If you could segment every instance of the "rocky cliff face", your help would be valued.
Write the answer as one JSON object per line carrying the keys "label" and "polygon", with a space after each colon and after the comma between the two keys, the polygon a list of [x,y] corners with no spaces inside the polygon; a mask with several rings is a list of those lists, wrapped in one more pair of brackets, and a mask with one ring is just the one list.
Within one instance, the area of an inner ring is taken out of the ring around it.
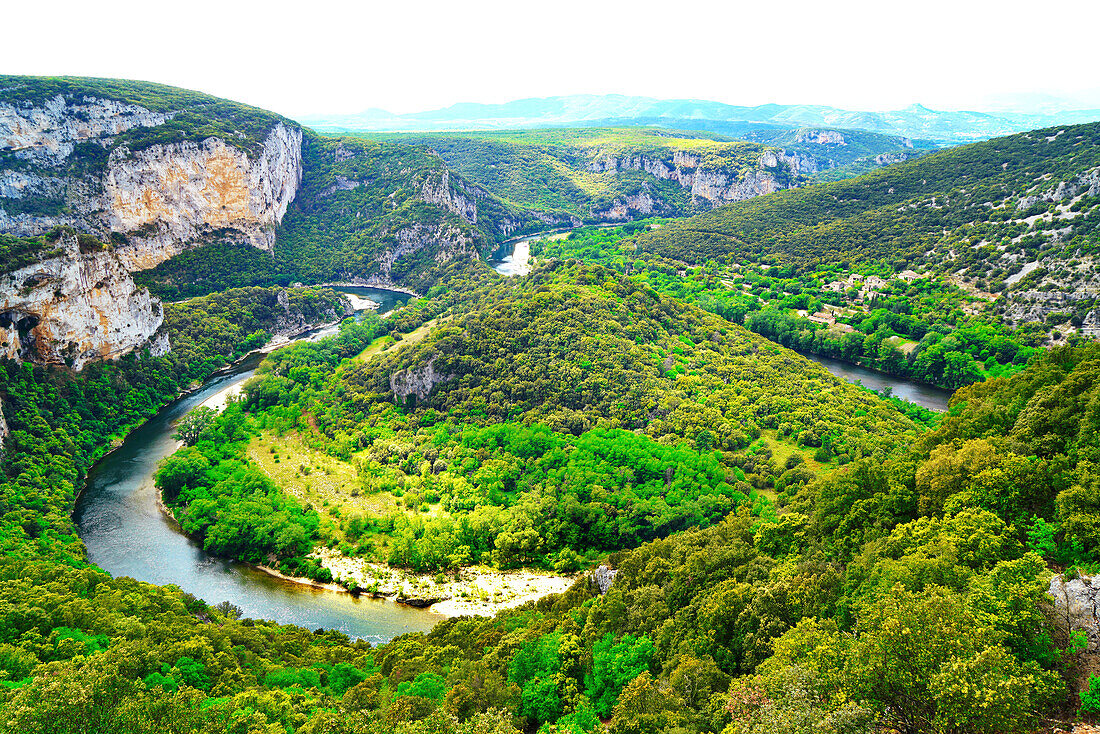
{"label": "rocky cliff face", "polygon": [[592,574],[589,578],[590,583],[600,595],[605,595],[612,587],[617,570],[611,569],[605,565],[600,565]]}
{"label": "rocky cliff face", "polygon": [[38,262],[0,275],[0,357],[68,365],[80,370],[86,363],[118,356],[134,349],[148,346],[155,355],[168,351],[167,337],[160,329],[164,319],[163,308],[145,289],[138,289],[121,259],[109,249],[82,252],[76,235],[67,233],[62,235],[50,256]]}
{"label": "rocky cliff face", "polygon": [[300,184],[302,173],[302,130],[278,121],[255,149],[213,136],[199,142],[156,144],[133,151],[115,137],[135,128],[160,126],[177,116],[175,112],[154,112],[140,106],[86,96],[80,99],[58,95],[39,106],[0,104],[0,155],[0,201],[0,231],[19,236],[37,235],[63,224],[118,242],[118,255],[130,270],[149,268],[184,250],[215,238],[245,242],[270,251],[275,231]]}
{"label": "rocky cliff face", "polygon": [[42,164],[59,163],[73,153],[76,144],[117,135],[137,127],[159,126],[171,119],[175,113],[154,112],[139,106],[112,100],[92,97],[68,98],[59,94],[39,105],[0,103],[0,150],[16,151],[16,157],[20,160]]}
{"label": "rocky cliff face", "polygon": [[1067,630],[1080,630],[1085,631],[1089,639],[1090,650],[1100,649],[1100,581],[1095,581],[1089,577],[1080,577],[1070,580],[1060,575],[1054,575],[1051,579],[1048,592],[1053,598],[1059,621],[1065,625]]}
{"label": "rocky cliff face", "polygon": [[323,324],[330,324],[354,313],[354,309],[350,301],[346,299],[342,300],[343,307],[339,309],[326,309],[317,317],[309,318],[302,311],[293,309],[286,289],[280,289],[276,297],[277,303],[282,310],[274,322],[265,328],[274,337],[294,337]]}
{"label": "rocky cliff face", "polygon": [[425,400],[435,386],[448,380],[451,376],[440,373],[435,370],[435,358],[433,357],[424,365],[399,371],[390,375],[390,386],[396,401],[402,401],[414,394],[420,400]]}
{"label": "rocky cliff face", "polygon": [[[111,357],[149,344],[155,352],[168,350],[166,339],[156,335],[164,317],[159,303],[135,286],[129,272],[150,268],[185,250],[214,240],[235,241],[271,251],[275,244],[275,232],[302,182],[302,130],[262,111],[235,110],[242,117],[204,118],[193,110],[162,111],[73,91],[37,101],[31,84],[25,100],[0,103],[0,232],[20,236],[39,236],[59,226],[94,235],[114,247],[82,251],[75,235],[63,235],[62,254],[0,276],[0,355],[49,363],[67,363],[77,369],[90,361]],[[198,136],[204,120],[228,119],[217,135]],[[155,129],[170,123],[175,126],[162,134]]]}
{"label": "rocky cliff face", "polygon": [[[703,210],[731,202],[755,197],[798,185],[802,175],[811,175],[817,172],[816,162],[812,157],[769,150],[764,152],[758,160],[756,168],[738,170],[703,166],[699,156],[686,151],[672,150],[667,158],[644,155],[618,156],[598,155],[587,165],[587,170],[598,173],[628,169],[643,171],[660,180],[676,181],[682,188],[690,189],[693,207]],[[625,219],[632,215],[647,216],[661,212],[661,202],[653,197],[650,192],[642,192],[634,196],[618,199],[604,211],[594,212],[597,217],[614,220]]]}
{"label": "rocky cliff face", "polygon": [[246,243],[269,251],[274,247],[275,231],[301,183],[301,131],[279,124],[267,135],[261,156],[255,158],[217,138],[209,138],[201,143],[184,143],[152,147],[134,154],[122,147],[112,151],[104,186],[108,230],[125,234],[127,242],[118,252],[130,270],[148,269],[199,242],[218,236]]}
{"label": "rocky cliff face", "polygon": [[830,145],[845,146],[848,144],[840,131],[832,130],[804,129],[798,131],[796,142],[824,145]]}

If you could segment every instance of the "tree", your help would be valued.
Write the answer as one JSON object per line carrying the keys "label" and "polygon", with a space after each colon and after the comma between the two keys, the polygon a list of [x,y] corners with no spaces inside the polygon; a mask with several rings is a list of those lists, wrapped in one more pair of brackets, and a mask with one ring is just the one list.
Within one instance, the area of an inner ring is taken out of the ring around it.
{"label": "tree", "polygon": [[585,678],[586,694],[592,701],[597,712],[604,716],[608,716],[624,686],[643,672],[647,672],[653,656],[654,648],[652,641],[647,637],[624,636],[620,642],[616,643],[613,634],[609,632],[593,646],[593,672]]}
{"label": "tree", "polygon": [[203,406],[199,406],[186,414],[177,424],[173,438],[181,441],[187,446],[194,446],[198,441],[205,430],[212,425],[218,414],[216,410]]}

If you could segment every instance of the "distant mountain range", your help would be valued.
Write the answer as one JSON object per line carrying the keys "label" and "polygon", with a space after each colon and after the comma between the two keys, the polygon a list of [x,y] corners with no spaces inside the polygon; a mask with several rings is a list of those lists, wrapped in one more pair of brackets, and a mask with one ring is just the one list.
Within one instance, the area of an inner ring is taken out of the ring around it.
{"label": "distant mountain range", "polygon": [[739,137],[762,128],[793,129],[807,127],[855,129],[951,144],[969,142],[1059,124],[1073,124],[1100,120],[1100,109],[1021,112],[936,111],[917,104],[899,110],[883,112],[853,111],[818,105],[786,105],[772,104],[748,107],[703,100],[669,100],[623,95],[573,95],[519,100],[500,104],[459,103],[442,109],[398,115],[374,108],[357,114],[304,116],[299,121],[320,131],[335,132],[368,131],[423,131],[517,129],[542,127],[609,126],[654,126],[704,130]]}

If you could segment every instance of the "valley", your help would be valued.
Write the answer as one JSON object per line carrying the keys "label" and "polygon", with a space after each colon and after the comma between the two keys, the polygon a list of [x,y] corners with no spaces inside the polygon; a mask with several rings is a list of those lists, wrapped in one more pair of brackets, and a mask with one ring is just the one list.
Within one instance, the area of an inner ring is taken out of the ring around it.
{"label": "valley", "polygon": [[[266,110],[163,85],[102,79],[0,76],[0,732],[178,732],[692,734],[1064,731],[1100,712],[1100,646],[1089,579],[1100,572],[1098,279],[1100,122],[1014,132],[1011,121],[912,111],[875,118],[823,107],[753,108],[767,124],[712,106],[627,103],[617,115],[510,129],[410,129],[395,115],[397,133],[352,126],[324,134]],[[526,106],[523,121],[577,113],[576,101]],[[650,116],[684,121],[685,130],[634,124]],[[961,126],[933,139],[899,134]]]}

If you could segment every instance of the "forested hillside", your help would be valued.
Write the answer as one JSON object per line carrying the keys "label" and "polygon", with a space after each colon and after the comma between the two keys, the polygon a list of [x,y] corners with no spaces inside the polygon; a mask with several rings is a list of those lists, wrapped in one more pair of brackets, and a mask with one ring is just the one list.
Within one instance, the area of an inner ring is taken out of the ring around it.
{"label": "forested hillside", "polygon": [[708,209],[723,201],[745,198],[796,185],[807,179],[800,167],[813,159],[789,158],[763,157],[768,147],[704,133],[622,128],[618,129],[580,128],[574,129],[474,133],[373,135],[377,139],[427,146],[439,153],[453,169],[513,204],[555,216],[583,221],[619,220],[652,214],[681,216]]}
{"label": "forested hillside", "polygon": [[1072,326],[1082,324],[1081,318],[1029,322],[1017,328],[1000,316],[992,296],[970,293],[948,277],[906,271],[899,275],[888,263],[868,261],[862,263],[821,265],[812,268],[749,263],[726,265],[712,261],[695,267],[641,250],[635,235],[669,223],[641,221],[619,228],[578,227],[566,236],[534,240],[530,252],[543,261],[576,259],[596,263],[623,273],[661,293],[696,305],[797,351],[840,359],[950,389],[1021,369],[1042,345],[1081,339]]}
{"label": "forested hillside", "polygon": [[353,279],[418,287],[432,284],[434,268],[455,258],[481,258],[514,233],[553,225],[560,220],[515,207],[451,171],[439,156],[425,148],[359,139],[322,137],[279,115],[196,92],[142,82],[77,77],[0,77],[0,233],[35,237],[64,225],[112,244],[126,269],[157,296],[173,299],[201,295],[229,287],[284,285]]}
{"label": "forested hillside", "polygon": [[277,233],[272,254],[237,244],[218,242],[187,252],[136,276],[137,281],[165,298],[199,295],[231,286],[329,282],[354,280],[427,288],[438,275],[436,267],[453,259],[483,258],[515,231],[541,223],[450,171],[439,157],[422,148],[353,138],[328,138],[305,131],[303,138],[303,181]]}
{"label": "forested hillside", "polygon": [[1096,170],[1100,163],[1100,123],[1020,134],[943,151],[848,180],[783,192],[768,198],[735,203],[642,237],[642,248],[692,262],[716,258],[773,258],[803,266],[823,262],[888,261],[901,267],[919,264],[997,282],[1039,257],[1070,259],[1075,253],[1092,254],[1097,245]]}
{"label": "forested hillside", "polygon": [[[906,731],[1025,731],[1058,712],[1089,671],[1089,652],[1047,613],[1045,564],[1090,563],[1098,541],[1089,530],[1097,427],[1092,417],[1100,355],[1091,348],[1055,350],[1015,377],[967,388],[956,397],[956,411],[933,433],[813,479],[770,513],[746,506],[710,528],[682,532],[609,557],[619,573],[605,596],[583,579],[568,593],[486,619],[451,619],[427,635],[405,636],[375,650],[333,634],[319,634],[233,617],[232,607],[216,609],[177,591],[108,578],[81,565],[78,544],[67,563],[52,550],[64,527],[50,528],[15,528],[12,550],[39,546],[33,558],[17,552],[5,557],[3,667],[10,682],[0,692],[4,731],[45,731],[43,714],[59,711],[50,731],[64,731],[73,717],[101,732],[225,730],[239,726],[334,732],[512,731],[554,722],[563,731],[598,732],[603,716],[610,731],[805,731],[870,732],[886,726]],[[29,475],[8,490],[8,519],[26,507]],[[543,282],[528,287],[583,300],[589,286]],[[309,379],[310,353],[286,354],[296,379]],[[334,352],[352,354],[358,347],[351,331]],[[423,427],[430,407],[419,406],[407,416]],[[323,386],[288,391],[318,400]],[[253,401],[274,392],[254,389]],[[598,272],[584,267],[572,279]],[[56,491],[40,483],[44,499]],[[354,361],[338,375],[354,374]]]}
{"label": "forested hillside", "polygon": [[[263,524],[261,505],[251,523],[229,509],[229,497],[239,502],[241,489],[224,478],[243,470],[260,475],[247,435],[273,434],[324,449],[352,467],[361,480],[344,507],[330,508],[330,529],[303,528],[322,545],[343,542],[347,553],[416,570],[452,570],[476,560],[504,567],[572,565],[577,558],[630,547],[682,529],[712,524],[742,505],[764,513],[769,497],[783,501],[814,476],[867,456],[888,457],[916,435],[916,426],[877,398],[830,376],[824,369],[701,310],[683,306],[608,270],[582,266],[543,269],[521,284],[501,283],[462,303],[419,342],[332,366],[343,352],[305,344],[273,356],[246,391],[245,412],[228,411],[164,466],[157,478],[183,527],[203,540],[207,550],[254,560],[275,553],[291,572],[310,568],[297,546],[281,547],[271,535],[250,530]],[[396,514],[364,511],[354,494],[364,494],[367,506],[393,507]],[[422,505],[435,507],[428,519],[419,519]]]}
{"label": "forested hillside", "polygon": [[[128,82],[3,77],[0,94],[0,222],[35,228],[65,218],[49,236],[0,236],[0,273],[23,271],[4,300],[0,335],[15,345],[54,316],[57,301],[137,304],[112,322],[105,307],[82,317],[88,334],[114,333],[145,312],[155,335],[86,362],[0,360],[0,734],[384,734],[765,734],[1009,734],[1061,730],[1100,714],[1100,603],[1088,580],[1100,567],[1100,345],[1085,340],[1095,324],[1100,186],[1100,124],[1039,131],[923,156],[844,181],[812,185],[798,155],[766,145],[640,129],[460,134],[401,140],[319,136],[277,116],[183,90]],[[414,287],[420,294],[392,312],[345,318],[334,336],[273,351],[223,409],[196,408],[172,428],[183,445],[158,466],[155,491],[186,534],[207,553],[374,595],[385,577],[417,573],[430,590],[473,573],[575,574],[573,586],[487,617],[456,617],[376,646],[337,633],[245,618],[234,604],[110,575],[91,565],[70,513],[90,467],[159,409],[255,348],[350,313],[338,292],[293,283],[347,281]],[[788,346],[959,389],[941,415],[844,382]],[[537,262],[527,277],[502,278],[483,259],[506,237],[564,223],[680,212],[752,196],[690,219],[587,228],[530,244]],[[175,217],[185,206],[141,207],[176,189],[205,206],[185,227]],[[137,209],[157,216],[117,232],[108,223]],[[233,170],[234,196],[212,197]],[[127,171],[138,184],[105,194]]]}

